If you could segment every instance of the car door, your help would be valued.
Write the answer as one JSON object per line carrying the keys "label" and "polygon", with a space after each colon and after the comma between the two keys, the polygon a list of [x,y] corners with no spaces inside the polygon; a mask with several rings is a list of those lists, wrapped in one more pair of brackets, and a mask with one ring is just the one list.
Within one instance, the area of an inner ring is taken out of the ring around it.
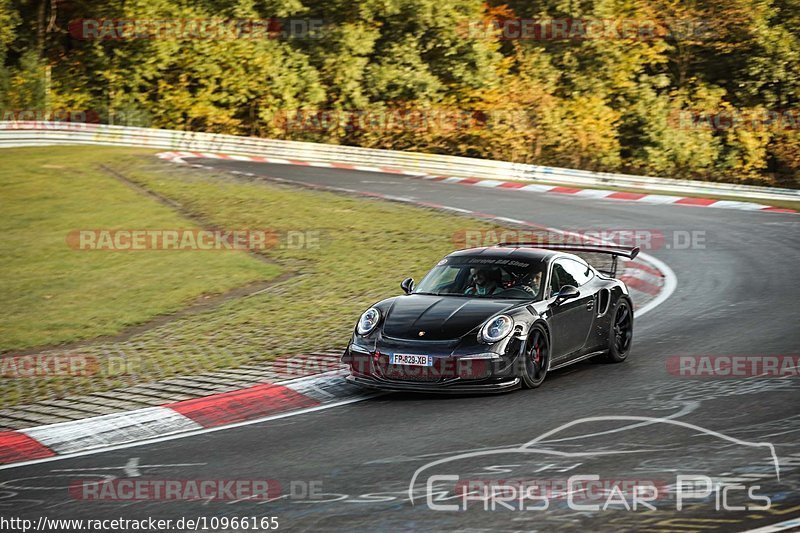
{"label": "car door", "polygon": [[[554,359],[567,359],[574,355],[578,355],[584,347],[594,321],[594,293],[591,289],[591,284],[586,285],[594,275],[588,265],[569,258],[559,258],[553,264],[551,273],[550,292],[551,301],[550,305],[553,334],[553,341]],[[576,298],[557,302],[555,294],[568,284],[577,288],[581,294]]]}

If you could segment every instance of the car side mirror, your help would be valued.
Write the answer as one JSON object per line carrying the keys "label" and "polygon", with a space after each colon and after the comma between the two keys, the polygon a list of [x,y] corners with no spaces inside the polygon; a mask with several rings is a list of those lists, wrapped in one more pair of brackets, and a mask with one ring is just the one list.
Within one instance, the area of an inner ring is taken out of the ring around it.
{"label": "car side mirror", "polygon": [[560,291],[554,296],[556,297],[555,304],[559,304],[564,301],[576,298],[580,296],[580,291],[575,287],[571,285],[566,285],[560,289]]}
{"label": "car side mirror", "polygon": [[414,289],[414,279],[409,277],[402,281],[400,285],[401,289],[407,294],[410,294]]}

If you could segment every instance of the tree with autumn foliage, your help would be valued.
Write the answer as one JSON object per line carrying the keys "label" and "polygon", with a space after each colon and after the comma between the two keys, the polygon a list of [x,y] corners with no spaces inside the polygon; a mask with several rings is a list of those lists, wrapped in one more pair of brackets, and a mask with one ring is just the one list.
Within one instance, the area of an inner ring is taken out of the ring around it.
{"label": "tree with autumn foliage", "polygon": [[[509,0],[485,3],[478,0],[367,0],[360,2],[337,0],[0,0],[0,105],[6,118],[21,110],[90,110],[107,123],[217,132],[489,158],[546,165],[681,178],[800,187],[799,101],[800,73],[800,0]],[[268,32],[211,37],[180,33],[121,39],[112,29],[118,21],[268,21]],[[83,21],[103,21],[112,32],[88,38],[79,29]],[[305,24],[314,31],[287,32],[292,23]]]}

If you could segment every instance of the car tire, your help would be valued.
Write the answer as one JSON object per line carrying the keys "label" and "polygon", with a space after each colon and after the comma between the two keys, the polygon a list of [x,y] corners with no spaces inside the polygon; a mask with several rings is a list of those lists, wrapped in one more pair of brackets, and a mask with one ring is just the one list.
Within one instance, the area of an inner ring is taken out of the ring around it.
{"label": "car tire", "polygon": [[536,323],[532,328],[527,341],[523,352],[520,376],[524,387],[531,389],[539,387],[543,382],[547,374],[549,368],[550,358],[550,345],[548,335],[544,327]]}
{"label": "car tire", "polygon": [[625,298],[620,298],[613,312],[609,331],[608,350],[603,359],[607,362],[614,363],[619,363],[626,360],[631,348],[633,337],[633,321],[634,319],[632,306],[629,300]]}

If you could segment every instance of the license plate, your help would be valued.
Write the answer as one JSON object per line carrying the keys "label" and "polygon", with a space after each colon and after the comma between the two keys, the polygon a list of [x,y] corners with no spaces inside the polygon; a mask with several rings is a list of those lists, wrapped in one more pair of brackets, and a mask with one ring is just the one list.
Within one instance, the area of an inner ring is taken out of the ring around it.
{"label": "license plate", "polygon": [[433,366],[433,357],[426,355],[419,355],[397,354],[390,354],[390,364],[421,366]]}

